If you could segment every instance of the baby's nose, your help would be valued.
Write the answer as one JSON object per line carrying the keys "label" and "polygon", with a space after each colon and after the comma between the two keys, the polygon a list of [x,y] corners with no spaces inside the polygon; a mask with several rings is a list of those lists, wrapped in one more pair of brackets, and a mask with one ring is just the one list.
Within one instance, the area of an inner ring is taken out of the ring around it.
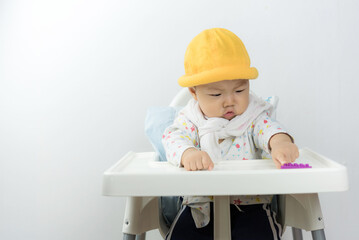
{"label": "baby's nose", "polygon": [[225,99],[224,104],[225,107],[232,106],[234,105],[234,95],[232,94],[228,94],[230,95],[227,95]]}

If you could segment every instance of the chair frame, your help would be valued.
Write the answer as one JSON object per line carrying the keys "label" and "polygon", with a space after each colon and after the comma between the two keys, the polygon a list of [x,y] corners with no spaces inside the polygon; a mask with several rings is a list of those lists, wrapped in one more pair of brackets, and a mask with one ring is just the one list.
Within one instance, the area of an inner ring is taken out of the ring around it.
{"label": "chair frame", "polygon": [[[303,240],[302,230],[311,231],[313,240],[325,240],[324,223],[318,195],[316,192],[311,194],[299,194],[277,195],[277,207],[278,221],[283,225],[283,233],[287,226],[292,226],[293,240]],[[164,239],[169,230],[160,211],[161,209],[160,197],[128,197],[127,200],[123,228],[123,240],[144,240],[146,236],[146,232],[157,228]],[[229,196],[214,196],[214,239],[231,239],[230,223]],[[184,88],[177,94],[170,104],[171,107],[185,106],[188,101],[191,97],[187,88]],[[273,102],[276,108],[277,101]]]}

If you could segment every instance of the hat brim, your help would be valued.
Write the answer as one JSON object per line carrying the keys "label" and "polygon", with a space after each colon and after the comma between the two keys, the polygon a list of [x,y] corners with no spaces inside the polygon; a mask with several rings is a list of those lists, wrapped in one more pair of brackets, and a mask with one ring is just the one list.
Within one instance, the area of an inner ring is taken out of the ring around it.
{"label": "hat brim", "polygon": [[188,76],[189,75],[184,75],[178,79],[179,85],[183,87],[191,87],[216,82],[224,80],[247,79],[254,79],[258,77],[258,72],[256,68],[252,67],[248,68],[249,67],[237,66],[225,66],[227,67],[222,67],[209,70],[201,72],[200,73]]}

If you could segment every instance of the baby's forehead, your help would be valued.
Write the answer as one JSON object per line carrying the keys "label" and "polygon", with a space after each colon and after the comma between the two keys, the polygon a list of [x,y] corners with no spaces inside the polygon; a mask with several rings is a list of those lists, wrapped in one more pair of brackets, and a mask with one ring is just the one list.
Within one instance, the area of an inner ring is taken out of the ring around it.
{"label": "baby's forehead", "polygon": [[246,86],[247,85],[249,81],[244,79],[245,80],[240,79],[238,80],[225,80],[217,82],[207,84],[203,85],[200,86],[204,88],[205,89],[215,89],[232,88],[237,88],[242,86]]}

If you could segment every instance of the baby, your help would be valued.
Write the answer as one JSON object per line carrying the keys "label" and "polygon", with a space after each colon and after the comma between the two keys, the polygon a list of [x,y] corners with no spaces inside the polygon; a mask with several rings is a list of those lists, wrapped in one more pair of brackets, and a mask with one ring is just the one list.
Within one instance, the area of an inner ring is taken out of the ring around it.
{"label": "baby", "polygon": [[[250,60],[242,41],[233,33],[225,29],[213,28],[202,32],[193,39],[187,49],[185,56],[185,75],[180,78],[178,82],[183,87],[188,87],[190,93],[193,97],[180,113],[171,126],[166,129],[162,139],[168,161],[189,171],[204,170],[213,170],[215,162],[227,160],[245,160],[271,157],[278,168],[285,163],[294,162],[299,155],[298,149],[292,138],[279,123],[270,118],[273,110],[271,105],[250,92],[250,84],[249,79],[255,79],[258,75],[257,69],[250,67]],[[275,213],[271,210],[270,203],[272,199],[272,195],[231,196],[231,219],[232,239],[280,239],[281,233],[281,226],[276,222]],[[182,208],[170,230],[167,239],[213,239],[213,214],[212,197],[196,196],[184,196]]]}

